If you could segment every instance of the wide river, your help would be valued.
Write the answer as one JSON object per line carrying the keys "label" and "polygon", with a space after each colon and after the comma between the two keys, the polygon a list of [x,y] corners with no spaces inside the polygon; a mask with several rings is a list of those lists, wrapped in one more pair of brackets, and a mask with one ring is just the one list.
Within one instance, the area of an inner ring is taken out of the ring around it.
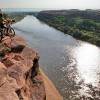
{"label": "wide river", "polygon": [[63,97],[64,100],[100,100],[100,48],[86,42],[83,42],[79,40],[74,39],[74,38],[59,31],[55,29],[40,21],[33,16],[26,16],[24,19],[17,23],[13,25],[17,35],[24,37],[31,48],[33,48],[40,53],[40,66],[41,68],[52,81],[56,87],[57,89]]}

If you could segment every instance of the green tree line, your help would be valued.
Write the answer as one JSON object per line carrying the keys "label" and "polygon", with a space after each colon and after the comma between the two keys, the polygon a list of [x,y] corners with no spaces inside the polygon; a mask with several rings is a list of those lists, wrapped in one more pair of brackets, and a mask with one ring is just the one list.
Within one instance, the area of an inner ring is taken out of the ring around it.
{"label": "green tree line", "polygon": [[99,46],[100,46],[100,23],[95,22],[95,21],[90,19],[76,18],[69,18],[65,16],[59,15],[51,15],[47,14],[46,16],[46,14],[42,14],[40,13],[37,17],[37,18],[51,26],[65,33],[66,34],[68,34],[78,39],[90,42],[91,43],[95,44]]}

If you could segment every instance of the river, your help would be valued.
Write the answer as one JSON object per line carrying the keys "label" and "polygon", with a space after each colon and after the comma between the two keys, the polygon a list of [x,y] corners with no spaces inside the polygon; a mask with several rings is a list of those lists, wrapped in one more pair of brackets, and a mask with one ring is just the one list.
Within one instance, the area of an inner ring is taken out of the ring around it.
{"label": "river", "polygon": [[[40,66],[42,69],[46,74],[52,81],[62,96],[63,96],[64,100],[90,100],[89,98],[93,98],[91,100],[100,100],[100,52],[100,48],[94,45],[74,39],[74,38],[59,31],[55,29],[40,21],[33,16],[26,16],[24,19],[17,23],[13,25],[13,27],[15,30],[17,35],[22,36],[23,36],[31,48],[33,48],[40,53]],[[95,98],[99,98],[99,99],[95,99]]]}

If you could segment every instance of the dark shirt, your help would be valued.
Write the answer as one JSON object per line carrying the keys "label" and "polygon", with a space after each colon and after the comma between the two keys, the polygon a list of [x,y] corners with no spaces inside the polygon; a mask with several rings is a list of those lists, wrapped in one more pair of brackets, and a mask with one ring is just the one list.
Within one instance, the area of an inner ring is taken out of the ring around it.
{"label": "dark shirt", "polygon": [[3,22],[4,22],[3,18],[1,16],[0,18],[0,28],[3,28],[4,26]]}
{"label": "dark shirt", "polygon": [[3,19],[4,18],[0,17],[0,24],[3,24]]}

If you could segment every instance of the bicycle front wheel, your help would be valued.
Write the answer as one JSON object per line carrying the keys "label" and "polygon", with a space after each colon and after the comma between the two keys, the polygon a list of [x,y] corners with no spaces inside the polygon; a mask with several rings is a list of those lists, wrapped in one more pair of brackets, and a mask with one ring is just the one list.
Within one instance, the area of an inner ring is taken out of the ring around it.
{"label": "bicycle front wheel", "polygon": [[9,28],[7,31],[8,34],[11,38],[15,36],[15,32],[13,28]]}

